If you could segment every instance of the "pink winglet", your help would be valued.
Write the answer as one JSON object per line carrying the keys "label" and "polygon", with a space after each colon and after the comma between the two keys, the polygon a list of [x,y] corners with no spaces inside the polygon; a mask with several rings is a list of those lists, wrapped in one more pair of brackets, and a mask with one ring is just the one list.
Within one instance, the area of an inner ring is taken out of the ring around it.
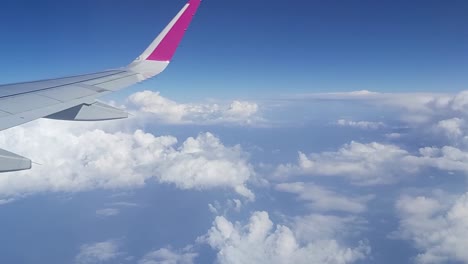
{"label": "pink winglet", "polygon": [[146,60],[161,61],[170,61],[172,58],[179,44],[183,37],[185,32],[190,24],[202,0],[190,0],[188,3],[188,7],[180,17],[164,38],[156,48]]}

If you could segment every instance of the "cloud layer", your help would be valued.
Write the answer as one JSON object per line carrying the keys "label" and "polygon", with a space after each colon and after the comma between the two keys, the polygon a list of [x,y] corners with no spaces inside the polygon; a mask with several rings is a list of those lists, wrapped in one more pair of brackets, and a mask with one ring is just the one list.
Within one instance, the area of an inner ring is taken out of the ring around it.
{"label": "cloud layer", "polygon": [[275,173],[278,177],[282,177],[290,175],[303,175],[303,174],[315,176],[339,176],[349,178],[355,184],[362,185],[386,184],[395,182],[400,175],[415,172],[419,168],[414,166],[413,157],[406,151],[394,145],[381,144],[376,142],[365,144],[357,142],[352,142],[345,145],[336,152],[326,152],[308,155],[300,152],[297,164],[284,164],[279,166]]}
{"label": "cloud layer", "polygon": [[252,125],[262,121],[258,114],[259,108],[258,103],[236,100],[226,104],[192,104],[181,104],[161,96],[159,92],[143,91],[131,95],[128,99],[131,108],[135,108],[138,112],[147,114],[150,117],[169,124],[247,124]]}
{"label": "cloud layer", "polygon": [[430,196],[403,196],[397,201],[396,206],[397,211],[400,218],[400,227],[397,236],[401,238],[413,241],[415,245],[421,252],[416,258],[417,263],[443,263],[456,261],[462,263],[468,263],[468,253],[466,249],[468,242],[468,192],[453,200],[446,194],[442,194]]}
{"label": "cloud layer", "polygon": [[102,129],[92,129],[85,131],[73,124],[46,120],[40,120],[29,125],[14,128],[2,133],[0,140],[2,147],[23,154],[42,164],[34,166],[33,170],[17,173],[4,173],[0,179],[0,196],[8,197],[46,191],[65,192],[75,192],[99,188],[108,189],[141,187],[149,180],[172,184],[182,189],[190,189],[203,190],[215,188],[228,188],[249,199],[253,199],[254,195],[246,186],[249,179],[255,174],[248,160],[248,156],[240,146],[224,146],[217,137],[209,133],[203,133],[195,137],[188,138],[179,145],[177,138],[170,136],[156,136],[138,129],[128,133],[120,132],[109,132]]}

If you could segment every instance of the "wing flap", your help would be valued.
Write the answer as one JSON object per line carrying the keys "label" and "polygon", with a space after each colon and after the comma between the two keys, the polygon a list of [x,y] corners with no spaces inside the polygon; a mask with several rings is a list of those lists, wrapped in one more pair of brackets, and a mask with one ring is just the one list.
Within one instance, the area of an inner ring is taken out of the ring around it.
{"label": "wing flap", "polygon": [[96,102],[92,104],[84,104],[73,107],[46,117],[45,118],[61,120],[76,121],[103,121],[108,120],[123,119],[128,117],[128,113],[122,110],[108,105],[100,102]]}
{"label": "wing flap", "polygon": [[0,149],[0,172],[10,172],[30,169],[32,164],[31,160],[13,153],[7,151],[2,149]]}

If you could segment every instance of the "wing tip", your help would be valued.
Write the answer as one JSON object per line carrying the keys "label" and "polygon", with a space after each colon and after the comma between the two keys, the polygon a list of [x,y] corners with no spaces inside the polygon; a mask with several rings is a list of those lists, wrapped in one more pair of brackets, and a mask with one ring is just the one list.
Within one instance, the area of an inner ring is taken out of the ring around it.
{"label": "wing tip", "polygon": [[201,0],[190,0],[168,26],[169,28],[166,33],[163,30],[163,35],[160,42],[146,59],[152,61],[171,61],[190,24],[198,9],[201,3]]}

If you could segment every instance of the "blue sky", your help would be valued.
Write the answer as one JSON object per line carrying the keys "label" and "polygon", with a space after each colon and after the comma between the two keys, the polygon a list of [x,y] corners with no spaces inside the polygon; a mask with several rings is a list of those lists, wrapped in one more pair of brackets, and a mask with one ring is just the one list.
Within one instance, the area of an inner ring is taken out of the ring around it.
{"label": "blue sky", "polygon": [[[158,77],[104,98],[126,108],[132,115],[130,119],[99,123],[79,123],[39,120],[0,133],[0,147],[28,157],[38,163],[31,171],[0,174],[0,263],[77,263],[195,263],[467,263],[468,197],[466,182],[468,171],[468,95],[466,91],[468,66],[468,3],[464,1],[258,1],[204,1],[169,68]],[[8,83],[90,72],[126,65],[142,51],[177,12],[186,1],[106,1],[6,1],[0,11],[0,82]]]}
{"label": "blue sky", "polygon": [[[457,91],[466,86],[465,73],[468,68],[466,16],[468,5],[465,1],[452,1],[448,4],[437,1],[309,1],[295,0],[291,1],[211,1],[203,4],[173,64],[166,74],[144,87],[159,86],[165,93],[182,98],[188,96],[202,98],[234,95],[263,97],[265,93],[281,94],[289,92],[370,90],[387,91]],[[38,3],[27,1],[6,1],[0,18],[2,35],[2,71],[9,74],[1,79],[6,82],[93,71],[125,65],[141,52],[185,1],[172,1],[137,1],[130,4],[126,1],[50,1]]]}

